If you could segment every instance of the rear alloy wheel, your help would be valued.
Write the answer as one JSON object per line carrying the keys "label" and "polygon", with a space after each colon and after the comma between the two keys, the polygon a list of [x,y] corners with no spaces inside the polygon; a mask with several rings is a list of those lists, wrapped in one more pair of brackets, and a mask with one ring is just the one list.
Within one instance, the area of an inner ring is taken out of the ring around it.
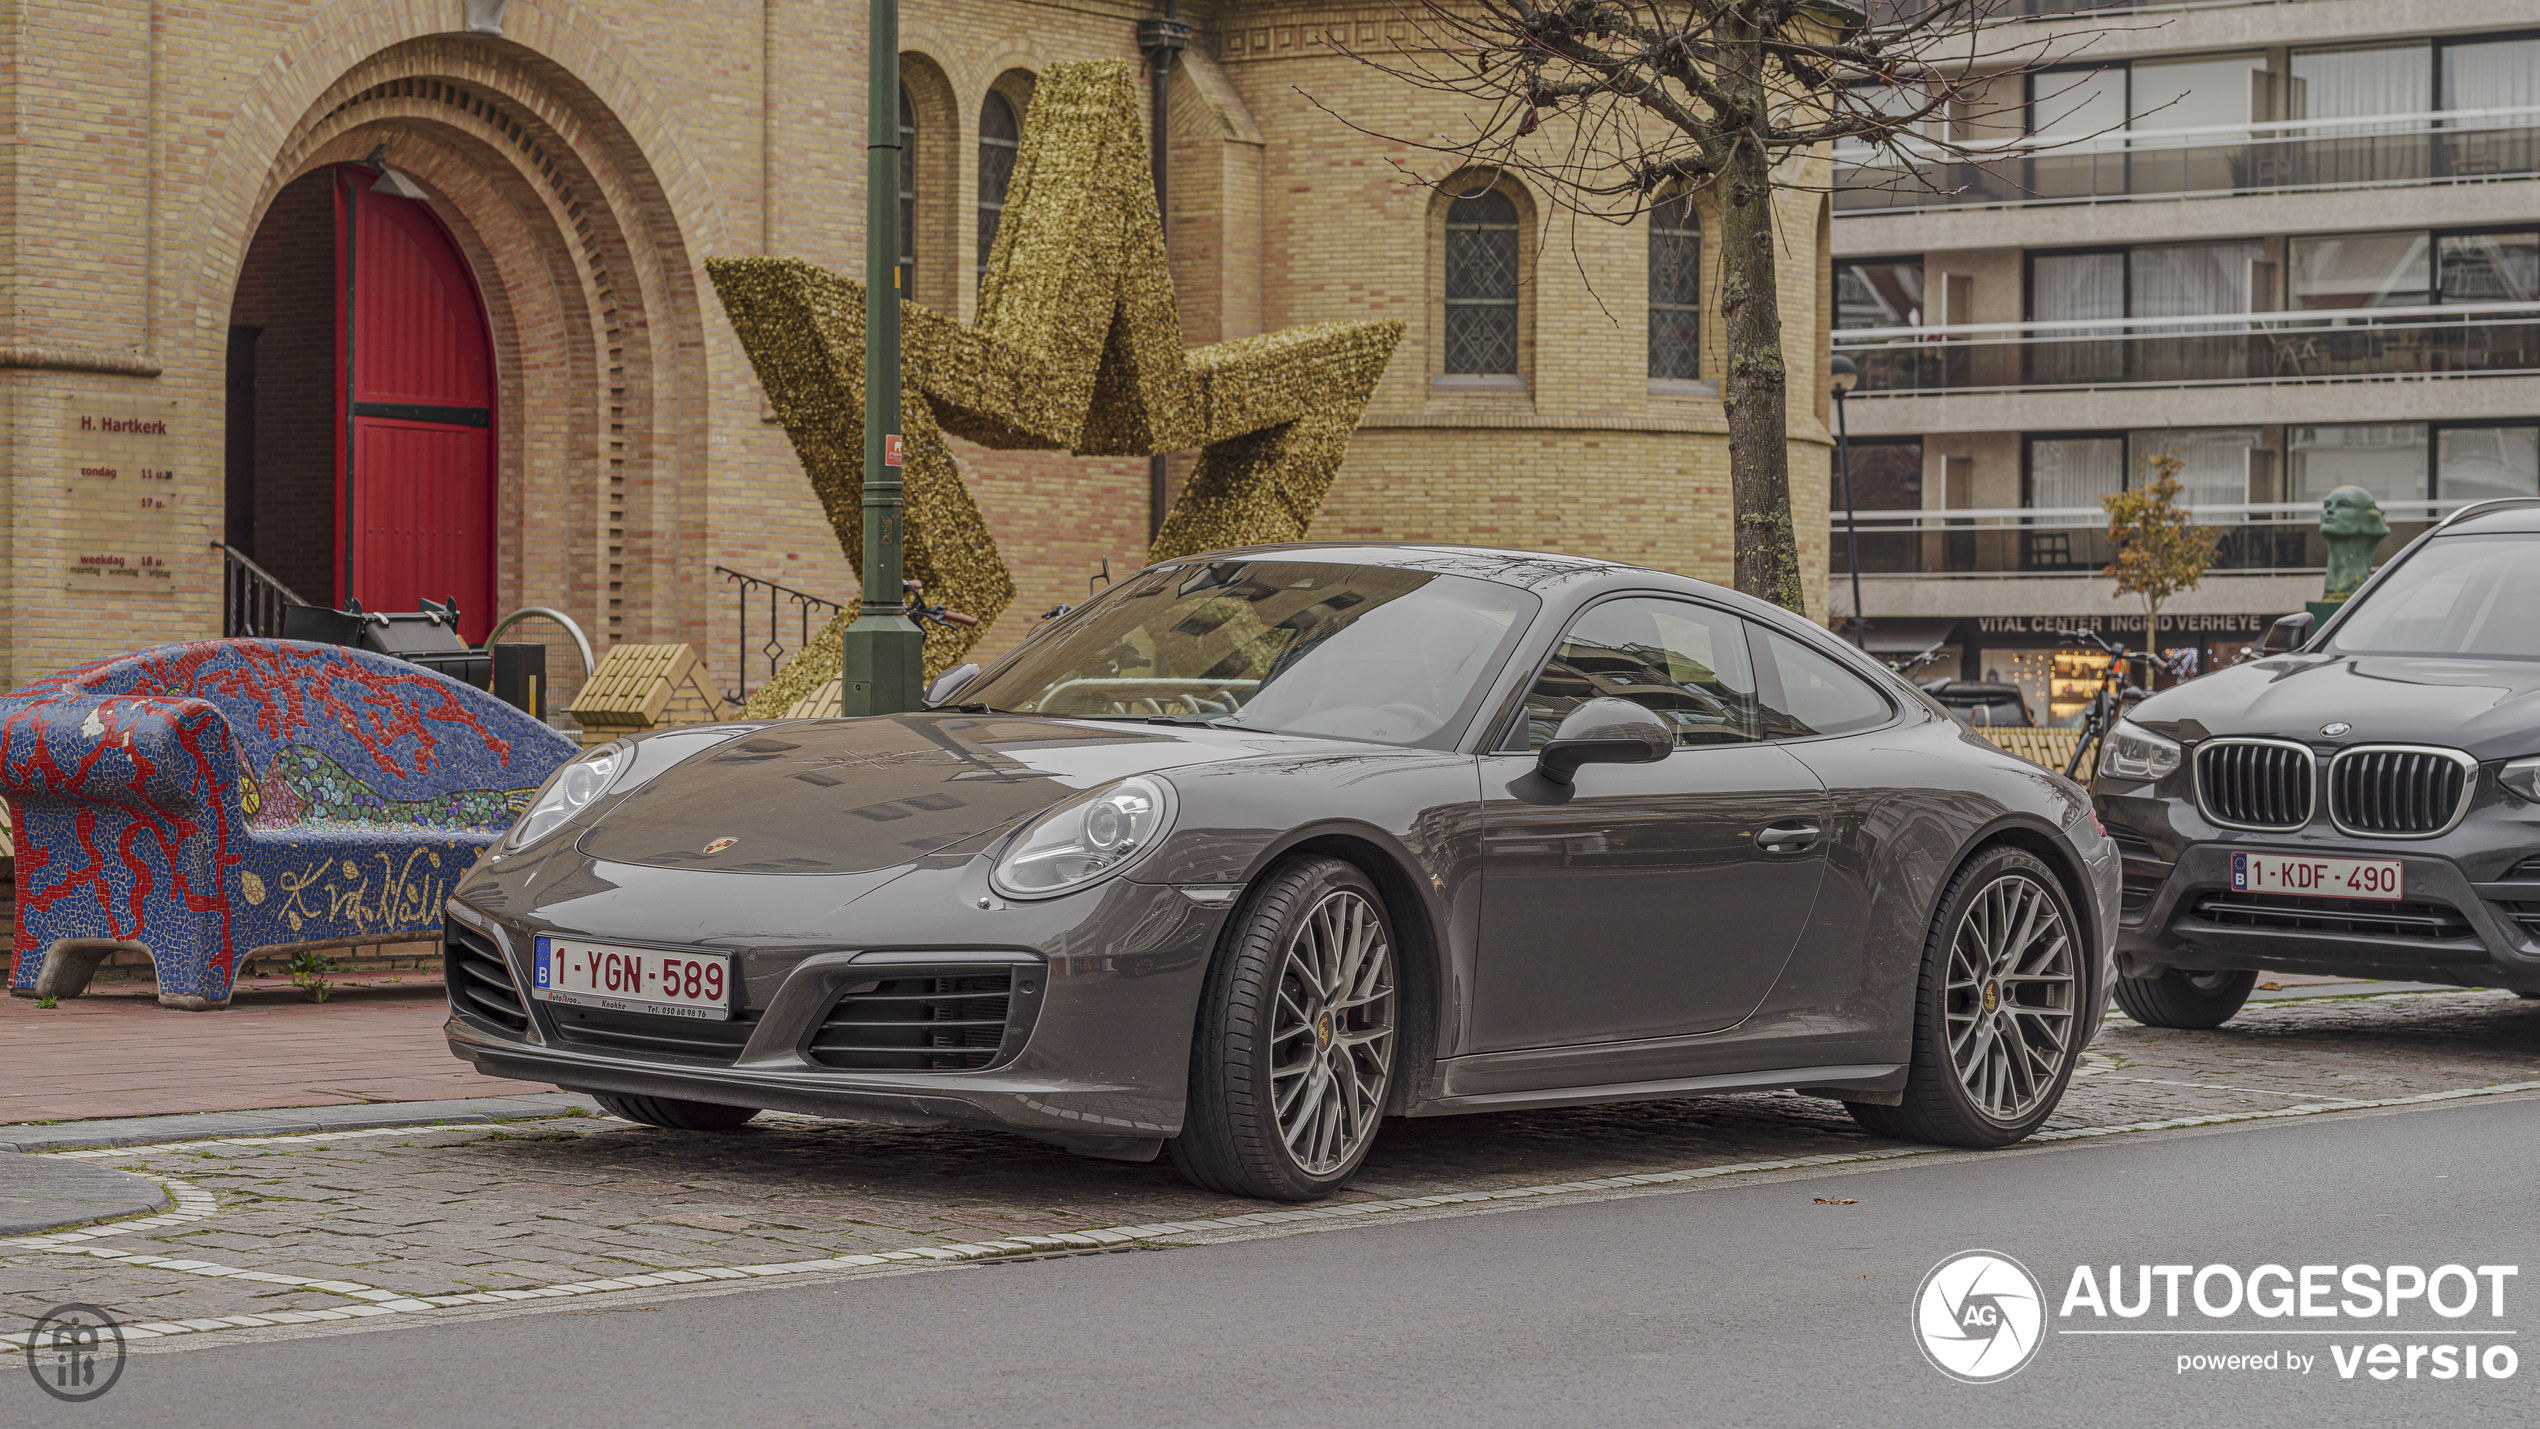
{"label": "rear alloy wheel", "polygon": [[2076,1065],[2087,1020],[2080,994],[2085,960],[2072,914],[2058,881],[2039,859],[2017,848],[1994,848],[1978,855],[1953,879],[1930,934],[1918,996],[1913,1059],[1900,1105],[1846,1104],[1858,1123],[1880,1135],[1958,1146],[1989,1147],[2010,1144],[2030,1134],[2051,1115]]}
{"label": "rear alloy wheel", "polygon": [[1331,1194],[1359,1167],[1374,1139],[1390,1088],[1399,1008],[1390,928],[1381,897],[1362,871],[1338,859],[1302,858],[1273,869],[1244,901],[1212,967],[1200,1010],[1184,1129],[1170,1144],[1174,1162],[1187,1179],[1208,1189],[1266,1199],[1304,1201]]}
{"label": "rear alloy wheel", "polygon": [[2142,978],[2121,975],[2115,982],[2114,999],[2129,1016],[2142,1025],[2172,1029],[2211,1029],[2227,1021],[2240,1010],[2252,990],[2258,974],[2255,970],[2202,971],[2173,968],[2156,977]]}
{"label": "rear alloy wheel", "polygon": [[663,1097],[593,1093],[602,1108],[610,1114],[629,1121],[667,1129],[706,1131],[726,1131],[738,1128],[759,1114],[760,1109]]}

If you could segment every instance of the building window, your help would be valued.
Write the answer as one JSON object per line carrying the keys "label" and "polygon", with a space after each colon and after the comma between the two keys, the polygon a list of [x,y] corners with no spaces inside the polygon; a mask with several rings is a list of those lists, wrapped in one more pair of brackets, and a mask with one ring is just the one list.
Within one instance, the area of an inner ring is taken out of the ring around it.
{"label": "building window", "polygon": [[[2447,110],[2519,109],[2540,104],[2540,36],[2444,44],[2440,61],[2443,108]],[[2521,127],[2529,125],[2530,117],[2510,115],[2460,121],[2458,128]]]}
{"label": "building window", "polygon": [[2540,232],[2524,232],[2445,235],[2436,240],[2437,301],[2444,303],[2530,302],[2540,298]]}
{"label": "building window", "polygon": [[1511,197],[1495,188],[1455,200],[1447,206],[1445,221],[1445,335],[1443,372],[1452,375],[1518,375],[1520,250],[1518,211]]}
{"label": "building window", "polygon": [[1701,233],[1691,194],[1681,194],[1652,208],[1648,250],[1648,322],[1647,377],[1664,381],[1700,381]]}
{"label": "building window", "polygon": [[2122,437],[2085,436],[2081,437],[2034,437],[2028,441],[2028,490],[2023,505],[2042,509],[2098,508],[2101,497],[2124,490],[2126,443]]}
{"label": "building window", "polygon": [[[2188,506],[2237,505],[2250,502],[2253,470],[2267,458],[2252,458],[2262,443],[2258,428],[2218,428],[2210,429],[2162,429],[2131,433],[2131,485],[2151,481],[2151,460],[2160,455],[2176,456],[2181,464],[2176,476],[2182,488],[2179,500]],[[2239,517],[2207,517],[2206,521],[2246,519]]]}
{"label": "building window", "polygon": [[1019,146],[1019,122],[1013,106],[1005,96],[993,90],[987,94],[981,110],[978,164],[977,268],[982,281],[989,262],[1011,180]]}
{"label": "building window", "polygon": [[2423,305],[2430,299],[2429,237],[2425,231],[2341,235],[2293,239],[2289,245],[2289,306],[2296,311],[2309,311]]}
{"label": "building window", "polygon": [[2489,427],[2446,427],[2437,431],[2436,498],[2442,500],[2474,500],[2540,496],[2540,425]]}
{"label": "building window", "polygon": [[[1839,260],[1835,263],[1836,307],[1834,326],[1838,331],[1878,328],[1923,326],[1924,265],[1919,258],[1892,259]],[[1965,315],[1957,315],[1957,321],[1966,321]]]}
{"label": "building window", "polygon": [[2427,427],[2420,423],[2303,426],[2287,428],[2288,500],[2314,505],[2339,486],[2360,486],[2382,501],[2421,501],[2426,499],[2429,476]]}
{"label": "building window", "polygon": [[[2291,88],[2288,109],[2292,118],[2313,120],[2420,114],[2432,107],[2432,52],[2428,43],[2294,50],[2289,57]],[[2334,126],[2309,132],[2319,137],[2389,131],[2409,127],[2405,124]]]}
{"label": "building window", "polygon": [[916,256],[915,233],[917,218],[917,157],[918,129],[914,105],[906,86],[902,85],[899,91],[898,139],[899,231],[898,279],[901,297],[906,301],[914,293]]}

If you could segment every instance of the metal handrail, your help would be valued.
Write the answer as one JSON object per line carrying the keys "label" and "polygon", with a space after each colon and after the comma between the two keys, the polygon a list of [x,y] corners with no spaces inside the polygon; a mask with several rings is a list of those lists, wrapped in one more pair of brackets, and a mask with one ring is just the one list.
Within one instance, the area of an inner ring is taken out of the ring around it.
{"label": "metal handrail", "polygon": [[1893,339],[1907,341],[1975,341],[1978,334],[2004,334],[2004,341],[2041,335],[2059,339],[2076,334],[2123,336],[2162,335],[2159,330],[2176,329],[2184,336],[2201,336],[2223,330],[2359,332],[2387,326],[2423,326],[2428,318],[2540,320],[2540,302],[2511,301],[2347,308],[2290,309],[2161,316],[2053,319],[1894,327],[1839,329],[1832,334],[1836,347],[1889,346],[1894,343],[1865,343],[1865,339]]}
{"label": "metal handrail", "polygon": [[[2059,157],[2084,154],[2138,152],[2148,148],[2205,147],[2192,141],[2205,136],[2218,136],[2210,146],[2323,137],[2333,138],[2477,131],[2460,127],[2463,120],[2523,118],[2540,126],[2540,106],[2494,107],[2294,120],[2256,120],[2222,124],[2152,129],[2114,129],[2063,136],[2046,133],[1940,142],[1920,135],[1899,135],[1896,146],[1938,161],[1983,162],[1965,157],[1973,152],[2008,157],[2049,154]],[[1830,154],[1837,165],[1874,168],[1887,151],[1871,146],[1838,146]],[[2155,146],[2143,145],[2145,139],[2176,141]]]}
{"label": "metal handrail", "polygon": [[[1909,508],[1853,512],[1854,525],[1957,530],[1972,521],[2016,522],[2029,526],[2105,527],[2109,514],[2100,507],[2010,508]],[[2243,503],[2195,505],[2184,508],[2192,519],[2244,521],[2255,516],[2317,520],[2321,509],[2317,503],[2295,502],[2287,503]],[[2469,499],[2396,499],[2378,502],[2386,517],[2402,521],[2426,520],[2494,498]],[[1829,523],[1838,530],[1845,526],[1844,512],[1830,512]]]}
{"label": "metal handrail", "polygon": [[307,604],[295,592],[248,556],[220,540],[210,540],[210,547],[222,553],[224,564],[224,637],[275,638],[281,633],[283,607]]}
{"label": "metal handrail", "polygon": [[596,666],[593,649],[584,631],[568,614],[550,607],[538,606],[517,609],[498,623],[486,636],[482,648],[490,650],[500,635],[520,620],[531,617],[548,618],[562,625],[573,639],[582,662],[584,679],[588,681]]}
{"label": "metal handrail", "polygon": [[813,607],[826,611],[822,624],[845,610],[845,605],[716,564],[711,569],[737,584],[739,610],[734,671],[738,688],[724,691],[726,699],[736,705],[745,703],[749,694],[747,674],[752,653],[751,640],[753,589],[764,589],[767,593],[766,622],[769,636],[755,651],[765,659],[771,680],[782,662],[786,647],[778,635],[780,598],[796,605],[799,622],[798,638],[793,648],[798,651],[808,645]]}

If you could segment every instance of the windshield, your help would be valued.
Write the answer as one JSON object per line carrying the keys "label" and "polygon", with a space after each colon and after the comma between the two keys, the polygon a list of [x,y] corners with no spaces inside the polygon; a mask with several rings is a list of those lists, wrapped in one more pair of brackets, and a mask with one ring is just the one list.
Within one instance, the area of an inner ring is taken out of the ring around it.
{"label": "windshield", "polygon": [[2331,644],[2336,652],[2472,656],[2540,660],[2540,580],[2540,540],[2528,535],[2439,537],[2389,573],[2336,629]]}
{"label": "windshield", "polygon": [[1239,727],[1406,745],[1453,737],[1510,643],[1539,605],[1533,596],[1486,581],[1383,567],[1279,561],[1245,561],[1185,565],[1147,572],[1082,608],[1018,650],[988,678],[961,691],[960,703],[1055,716],[1208,720]]}

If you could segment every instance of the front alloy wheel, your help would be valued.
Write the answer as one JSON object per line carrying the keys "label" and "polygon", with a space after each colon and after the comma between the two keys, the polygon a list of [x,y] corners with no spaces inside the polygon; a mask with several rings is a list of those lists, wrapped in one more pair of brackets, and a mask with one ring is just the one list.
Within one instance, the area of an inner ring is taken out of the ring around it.
{"label": "front alloy wheel", "polygon": [[1329,858],[1305,858],[1278,867],[1256,887],[1237,913],[1211,972],[1195,1040],[1190,1095],[1183,1133],[1172,1141],[1173,1158],[1186,1177],[1209,1189],[1278,1200],[1308,1200],[1336,1191],[1364,1158],[1380,1123],[1391,1082],[1398,1004],[1390,929],[1380,894],[1355,866]]}
{"label": "front alloy wheel", "polygon": [[1878,1134],[1951,1145],[1999,1146],[2027,1137],[2050,1115],[2070,1078],[2086,1028],[2082,955],[2073,917],[2056,878],[2035,856],[2014,848],[1994,848],[1978,856],[1954,878],[1932,931],[1916,1008],[1915,1052],[1903,1101],[1895,1107],[1848,1103],[1856,1121]]}

